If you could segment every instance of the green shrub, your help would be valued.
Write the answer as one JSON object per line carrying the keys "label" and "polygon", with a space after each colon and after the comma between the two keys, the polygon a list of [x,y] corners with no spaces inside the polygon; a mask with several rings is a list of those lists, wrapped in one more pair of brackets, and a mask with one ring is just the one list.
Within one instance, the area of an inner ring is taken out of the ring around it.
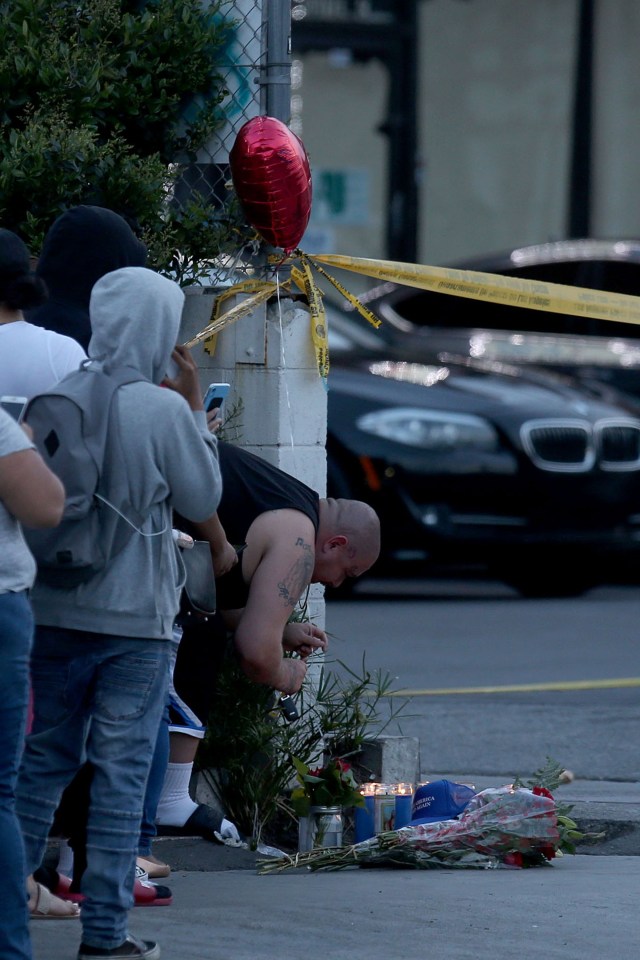
{"label": "green shrub", "polygon": [[40,114],[32,113],[21,131],[12,129],[8,135],[0,159],[0,218],[25,239],[33,252],[39,250],[46,231],[55,218],[66,209],[82,203],[105,206],[125,214],[135,222],[144,222],[159,216],[159,202],[168,188],[170,180],[166,167],[157,155],[142,157],[136,155],[130,145],[117,136],[100,143],[97,133],[89,127],[74,127],[63,113]]}
{"label": "green shrub", "polygon": [[[0,56],[0,223],[18,232],[36,253],[47,228],[60,212],[79,203],[95,203],[114,209],[156,239],[157,256],[165,255],[171,237],[183,243],[191,234],[200,251],[220,238],[222,228],[212,229],[212,214],[203,201],[195,200],[192,209],[178,211],[168,203],[172,183],[180,174],[180,165],[190,161],[223,120],[220,104],[227,91],[216,66],[230,24],[221,21],[217,0],[59,0],[0,0],[3,41]],[[218,251],[207,247],[209,258]]]}
{"label": "green shrub", "polygon": [[227,816],[256,844],[266,835],[269,840],[281,841],[281,836],[273,836],[273,824],[277,822],[281,833],[287,831],[281,822],[294,820],[291,793],[295,771],[294,759],[315,767],[325,758],[339,757],[356,760],[365,739],[380,733],[404,711],[407,701],[396,703],[387,697],[391,687],[390,677],[378,671],[370,673],[363,660],[360,674],[350,670],[338,661],[339,672],[322,667],[317,689],[303,692],[296,698],[300,718],[292,723],[287,722],[275,704],[273,691],[248,680],[240,670],[234,658],[230,657],[224,662],[217,685],[217,694],[204,739],[197,753],[197,765],[216,794]]}

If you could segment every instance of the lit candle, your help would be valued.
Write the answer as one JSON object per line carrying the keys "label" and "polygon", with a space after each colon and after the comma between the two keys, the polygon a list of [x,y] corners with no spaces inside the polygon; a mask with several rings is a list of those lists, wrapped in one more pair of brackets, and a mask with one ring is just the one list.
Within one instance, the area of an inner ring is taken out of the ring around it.
{"label": "lit candle", "polygon": [[360,792],[365,796],[374,796],[379,785],[380,784],[373,782],[369,782],[367,783],[363,783],[360,787]]}
{"label": "lit candle", "polygon": [[374,819],[374,832],[377,834],[395,829],[395,785],[387,783],[378,784],[375,796]]}
{"label": "lit candle", "polygon": [[354,834],[355,842],[358,843],[373,837],[374,835],[374,821],[375,799],[373,793],[364,793],[365,805],[362,807],[354,807]]}
{"label": "lit candle", "polygon": [[395,797],[395,829],[399,829],[407,825],[411,821],[411,816],[413,797],[412,793],[403,793],[399,792]]}
{"label": "lit candle", "polygon": [[412,795],[414,790],[414,785],[411,783],[397,783],[395,792],[400,795]]}

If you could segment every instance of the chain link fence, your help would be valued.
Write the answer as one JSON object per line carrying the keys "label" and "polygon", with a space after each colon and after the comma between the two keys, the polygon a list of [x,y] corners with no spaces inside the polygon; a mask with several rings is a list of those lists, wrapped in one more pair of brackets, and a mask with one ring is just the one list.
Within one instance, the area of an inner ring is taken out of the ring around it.
{"label": "chain link fence", "polygon": [[291,0],[221,0],[216,16],[227,25],[226,39],[215,68],[224,81],[227,93],[220,107],[224,123],[199,151],[194,162],[185,166],[175,187],[174,202],[183,207],[195,194],[201,195],[212,205],[220,218],[225,218],[230,202],[230,178],[229,155],[239,130],[252,117],[267,114],[288,123],[290,119],[290,99],[291,77],[290,42]]}

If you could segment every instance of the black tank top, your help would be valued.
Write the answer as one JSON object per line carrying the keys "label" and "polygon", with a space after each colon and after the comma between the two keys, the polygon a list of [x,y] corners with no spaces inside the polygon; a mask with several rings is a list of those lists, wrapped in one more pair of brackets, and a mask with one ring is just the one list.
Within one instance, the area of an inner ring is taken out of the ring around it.
{"label": "black tank top", "polygon": [[[244,546],[246,534],[253,521],[261,514],[270,510],[285,509],[297,510],[308,516],[317,532],[319,521],[319,496],[315,491],[297,479],[259,457],[235,445],[219,441],[218,448],[223,487],[222,497],[218,510],[219,517],[229,542],[239,547]],[[245,606],[249,589],[242,576],[242,552],[238,562],[229,572],[216,580],[217,605],[220,610],[240,609]]]}

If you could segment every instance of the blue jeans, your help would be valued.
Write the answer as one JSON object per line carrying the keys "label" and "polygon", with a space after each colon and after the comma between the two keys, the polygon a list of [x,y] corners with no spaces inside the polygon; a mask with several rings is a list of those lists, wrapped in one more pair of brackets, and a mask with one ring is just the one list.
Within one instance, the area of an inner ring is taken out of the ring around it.
{"label": "blue jeans", "polygon": [[161,794],[168,765],[170,745],[169,740],[169,714],[167,705],[164,710],[156,742],[148,779],[144,802],[138,850],[140,856],[149,856],[152,852],[152,842],[157,833],[155,822],[157,809]]}
{"label": "blue jeans", "polygon": [[152,842],[157,834],[156,821],[157,809],[162,792],[170,753],[170,719],[169,708],[174,690],[172,676],[182,633],[182,629],[178,625],[174,624],[172,641],[170,643],[170,677],[167,703],[159,730],[154,754],[149,775],[144,804],[138,852],[140,856],[149,856],[152,852]]}
{"label": "blue jeans", "polygon": [[27,903],[25,858],[21,832],[15,809],[15,787],[24,740],[29,688],[29,660],[33,631],[33,618],[26,593],[0,593],[0,875],[2,879],[2,895],[0,899],[0,959],[31,960],[32,955],[28,926],[29,921]]}
{"label": "blue jeans", "polygon": [[31,666],[34,701],[33,732],[28,736],[17,786],[17,809],[23,831],[28,871],[32,871],[40,864],[55,811],[62,792],[86,758],[94,766],[87,825],[87,867],[82,880],[83,905],[81,918],[84,944],[109,949],[120,945],[127,936],[128,911],[132,907],[136,857],[145,789],[166,698],[168,678],[169,643],[46,627],[37,627]]}

